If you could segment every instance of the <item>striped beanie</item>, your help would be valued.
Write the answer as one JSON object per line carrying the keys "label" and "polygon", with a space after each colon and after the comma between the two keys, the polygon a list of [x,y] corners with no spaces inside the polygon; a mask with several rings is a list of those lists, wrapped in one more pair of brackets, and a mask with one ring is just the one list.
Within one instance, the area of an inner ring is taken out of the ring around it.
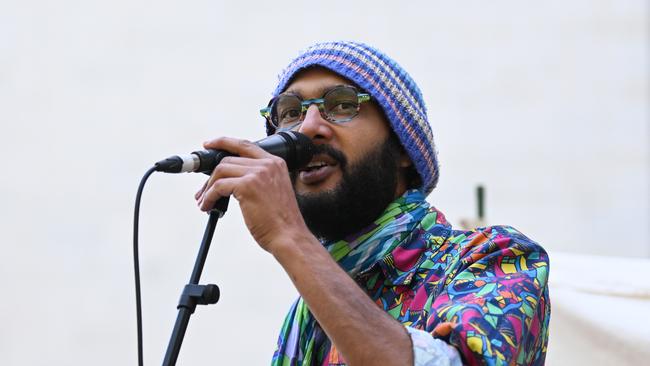
{"label": "striped beanie", "polygon": [[[396,135],[409,156],[421,178],[422,184],[418,189],[428,195],[436,186],[439,175],[438,162],[431,128],[427,119],[426,109],[420,90],[412,78],[394,61],[377,49],[361,43],[337,41],[316,44],[308,48],[290,63],[279,76],[279,83],[273,93],[273,98],[284,91],[298,71],[316,65],[330,70],[350,80],[369,94],[382,109]],[[266,128],[269,135],[276,131],[267,121]]]}

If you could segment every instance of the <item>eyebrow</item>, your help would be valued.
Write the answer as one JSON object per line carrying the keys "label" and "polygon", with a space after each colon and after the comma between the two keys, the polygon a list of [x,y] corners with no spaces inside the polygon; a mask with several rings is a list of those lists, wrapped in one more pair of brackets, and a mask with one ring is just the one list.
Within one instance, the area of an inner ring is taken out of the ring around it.
{"label": "eyebrow", "polygon": [[[354,87],[353,85],[343,84],[338,84],[336,85],[329,86],[325,87],[322,87],[316,90],[316,91],[320,93],[320,97],[319,98],[315,98],[313,99],[318,99],[323,97],[326,93],[335,88],[342,86]],[[285,94],[289,94],[297,96],[301,98],[304,98],[299,90],[291,89],[287,89],[286,91],[280,94],[280,95]]]}

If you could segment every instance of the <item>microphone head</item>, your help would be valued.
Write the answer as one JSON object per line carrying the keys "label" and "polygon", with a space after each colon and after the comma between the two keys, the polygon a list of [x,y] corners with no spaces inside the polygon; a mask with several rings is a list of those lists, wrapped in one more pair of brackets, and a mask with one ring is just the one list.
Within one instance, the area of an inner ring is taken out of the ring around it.
{"label": "microphone head", "polygon": [[275,135],[280,136],[285,140],[287,149],[286,150],[286,156],[281,156],[285,159],[289,172],[305,166],[312,160],[314,152],[314,146],[311,139],[304,134],[294,131],[290,131],[286,132],[280,132]]}

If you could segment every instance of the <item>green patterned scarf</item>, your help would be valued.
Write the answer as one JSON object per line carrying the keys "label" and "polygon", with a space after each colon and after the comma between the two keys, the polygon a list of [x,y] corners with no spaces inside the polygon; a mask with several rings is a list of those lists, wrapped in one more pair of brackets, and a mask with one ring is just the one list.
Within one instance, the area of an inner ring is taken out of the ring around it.
{"label": "green patterned scarf", "polygon": [[[347,273],[353,278],[358,274],[368,269],[375,263],[391,252],[406,238],[421,221],[427,213],[429,206],[421,192],[414,190],[410,190],[389,205],[380,217],[367,227],[348,241],[343,240],[323,243],[332,256]],[[292,306],[285,320],[279,337],[277,350],[273,355],[272,366],[305,365],[313,365],[323,359],[328,351],[331,343],[314,318],[301,297]]]}

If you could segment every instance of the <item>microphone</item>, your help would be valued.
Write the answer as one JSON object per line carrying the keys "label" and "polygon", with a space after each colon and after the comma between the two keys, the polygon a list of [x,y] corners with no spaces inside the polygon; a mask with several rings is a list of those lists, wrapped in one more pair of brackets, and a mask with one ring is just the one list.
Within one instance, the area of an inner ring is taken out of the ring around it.
{"label": "microphone", "polygon": [[[314,146],[310,138],[303,134],[293,131],[287,132],[280,132],[255,142],[254,143],[266,151],[285,160],[289,171],[295,170],[309,163],[313,156],[314,150]],[[221,150],[201,150],[184,155],[176,155],[160,161],[154,165],[156,171],[169,173],[196,172],[210,174],[225,156],[233,156],[234,154]]]}

